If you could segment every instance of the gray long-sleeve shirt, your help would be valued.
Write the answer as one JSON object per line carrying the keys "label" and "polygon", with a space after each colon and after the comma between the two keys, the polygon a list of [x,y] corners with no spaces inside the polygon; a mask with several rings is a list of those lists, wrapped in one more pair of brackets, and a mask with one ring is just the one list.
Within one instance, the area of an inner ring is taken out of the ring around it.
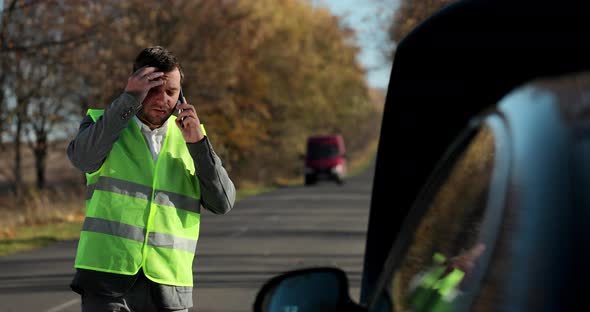
{"label": "gray long-sleeve shirt", "polygon": [[[128,93],[123,93],[105,111],[102,116],[95,123],[90,116],[86,116],[81,123],[78,134],[70,143],[67,149],[67,154],[74,166],[85,173],[93,172],[99,169],[122,132],[142,106],[137,99]],[[215,153],[209,140],[205,138],[197,143],[186,143],[194,163],[201,188],[201,205],[206,209],[216,214],[224,214],[230,211],[235,201],[235,188],[222,164],[221,160]],[[75,291],[81,293],[89,291],[108,296],[119,296],[132,286],[137,276],[126,276],[79,269],[71,285]],[[192,306],[192,292],[189,287],[182,287],[153,284],[153,290],[163,308],[176,308]]]}
{"label": "gray long-sleeve shirt", "polygon": [[[103,116],[94,122],[90,116],[86,116],[81,123],[78,134],[70,143],[67,150],[67,155],[75,167],[85,173],[93,172],[99,169],[122,131],[127,127],[132,118],[139,110],[141,106],[134,96],[124,92],[120,97],[115,100],[110,107],[106,109]],[[224,214],[231,210],[235,201],[235,188],[222,164],[221,160],[215,153],[208,138],[207,137],[196,143],[187,143],[188,150],[193,159],[201,187],[201,203],[204,208],[216,214]]]}

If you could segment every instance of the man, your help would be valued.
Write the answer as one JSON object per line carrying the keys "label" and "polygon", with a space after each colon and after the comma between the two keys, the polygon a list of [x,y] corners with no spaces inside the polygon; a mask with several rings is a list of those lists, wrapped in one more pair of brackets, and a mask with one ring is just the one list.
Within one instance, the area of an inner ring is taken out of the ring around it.
{"label": "man", "polygon": [[[192,266],[199,230],[201,205],[215,214],[225,214],[232,208],[235,200],[235,188],[219,158],[214,152],[193,106],[178,102],[183,72],[175,56],[164,48],[157,46],[144,49],[136,58],[124,92],[105,110],[90,110],[82,122],[77,136],[70,142],[67,152],[72,163],[87,175],[86,217],[81,232],[75,263],[77,271],[70,287],[82,295],[82,311],[187,311],[192,305]],[[177,117],[171,115],[176,111],[180,112]]]}

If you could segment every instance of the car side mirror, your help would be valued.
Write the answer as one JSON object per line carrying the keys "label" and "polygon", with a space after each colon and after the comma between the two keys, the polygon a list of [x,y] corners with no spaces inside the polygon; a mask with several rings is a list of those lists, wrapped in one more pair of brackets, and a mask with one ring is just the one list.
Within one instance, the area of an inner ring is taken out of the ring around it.
{"label": "car side mirror", "polygon": [[324,312],[347,311],[367,311],[363,308],[350,300],[348,285],[348,281],[346,275],[342,270],[335,268],[320,268],[302,269],[288,272],[270,279],[267,283],[265,283],[257,295],[254,305],[254,312]]}

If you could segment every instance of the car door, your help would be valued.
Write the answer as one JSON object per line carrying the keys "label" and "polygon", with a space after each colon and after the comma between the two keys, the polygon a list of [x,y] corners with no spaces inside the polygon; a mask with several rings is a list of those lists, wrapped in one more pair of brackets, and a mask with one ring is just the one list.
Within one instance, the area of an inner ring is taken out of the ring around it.
{"label": "car door", "polygon": [[439,163],[418,197],[403,225],[402,230],[390,252],[377,284],[377,291],[368,299],[369,311],[453,311],[460,306],[469,305],[484,273],[498,235],[509,178],[510,164],[510,143],[508,131],[500,114],[493,113],[480,120],[476,119],[456,140]]}

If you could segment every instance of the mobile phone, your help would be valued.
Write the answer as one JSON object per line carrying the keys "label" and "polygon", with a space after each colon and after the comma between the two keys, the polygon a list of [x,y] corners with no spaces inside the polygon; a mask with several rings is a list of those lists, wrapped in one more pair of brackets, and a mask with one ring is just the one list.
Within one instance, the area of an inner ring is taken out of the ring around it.
{"label": "mobile phone", "polygon": [[[177,105],[186,103],[182,89],[182,87],[180,87],[179,97],[177,103]],[[182,128],[184,128],[184,124],[183,123],[184,117],[182,117],[180,123]],[[178,110],[178,114],[179,114],[184,110],[180,109]]]}

